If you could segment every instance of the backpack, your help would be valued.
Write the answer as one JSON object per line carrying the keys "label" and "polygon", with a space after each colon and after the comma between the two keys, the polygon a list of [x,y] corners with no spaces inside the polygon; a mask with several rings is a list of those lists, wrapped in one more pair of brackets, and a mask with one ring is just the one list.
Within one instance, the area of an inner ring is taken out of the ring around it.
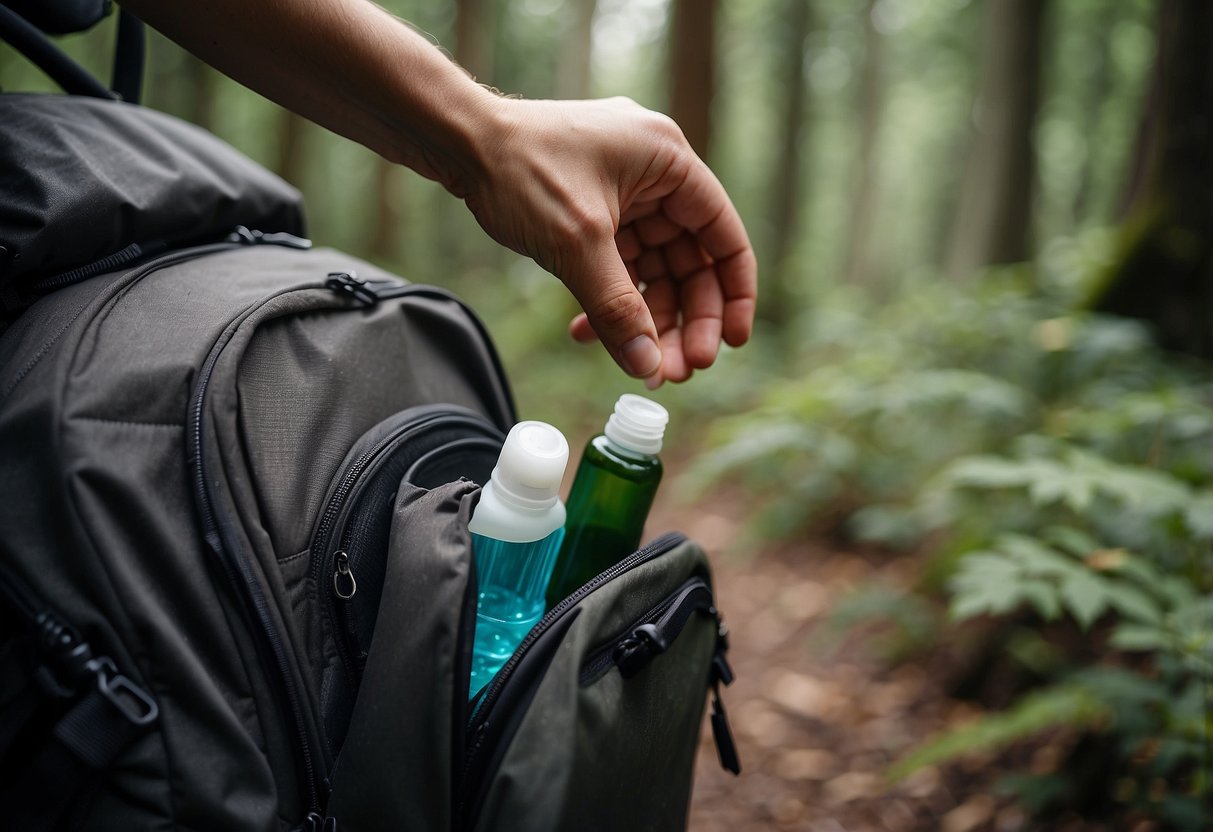
{"label": "backpack", "polygon": [[675,829],[684,827],[706,693],[722,765],[739,770],[718,689],[732,677],[706,556],[698,545],[677,533],[661,536],[576,591],[544,616],[489,686],[470,701],[467,685],[477,592],[467,521],[515,413],[506,377],[485,329],[467,306],[442,289],[409,283],[344,253],[310,247],[297,192],[205,132],[135,105],[96,97],[0,94],[0,303],[9,322],[0,338],[0,786],[8,829],[458,830]]}

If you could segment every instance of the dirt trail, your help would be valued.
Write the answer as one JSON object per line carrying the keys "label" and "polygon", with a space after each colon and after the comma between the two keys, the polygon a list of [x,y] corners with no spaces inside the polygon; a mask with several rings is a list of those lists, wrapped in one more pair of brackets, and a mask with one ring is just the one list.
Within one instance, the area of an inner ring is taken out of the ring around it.
{"label": "dirt trail", "polygon": [[995,773],[984,771],[982,759],[944,770],[928,768],[891,787],[883,773],[904,751],[942,728],[973,717],[973,707],[947,699],[930,672],[913,665],[888,672],[857,649],[823,647],[820,631],[833,604],[852,589],[875,579],[905,585],[913,565],[903,560],[882,561],[806,543],[770,549],[747,557],[725,556],[738,536],[741,502],[723,497],[693,507],[657,506],[648,528],[686,530],[705,545],[713,559],[718,600],[731,632],[730,659],[738,677],[724,697],[744,768],[740,778],[721,770],[705,719],[690,815],[691,832],[779,829],[842,832],[922,830],[1012,832],[1030,827],[1022,812],[989,792]]}

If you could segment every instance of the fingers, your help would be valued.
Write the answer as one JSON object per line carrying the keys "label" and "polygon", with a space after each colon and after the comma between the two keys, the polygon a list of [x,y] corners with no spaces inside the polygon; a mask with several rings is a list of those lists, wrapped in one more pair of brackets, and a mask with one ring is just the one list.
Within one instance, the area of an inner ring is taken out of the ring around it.
{"label": "fingers", "polygon": [[620,258],[614,239],[608,238],[604,241],[591,244],[586,254],[570,273],[559,275],[581,305],[586,317],[584,325],[575,319],[569,330],[577,340],[587,340],[587,328],[594,333],[625,372],[635,377],[648,378],[659,372],[662,365],[662,353],[658,346],[658,334],[648,307]]}
{"label": "fingers", "polygon": [[740,218],[720,183],[706,166],[698,162],[693,165],[681,184],[660,202],[661,211],[674,225],[680,225],[692,233],[702,249],[713,262],[724,301],[722,332],[724,340],[732,346],[739,346],[747,341],[751,333],[757,293],[757,267],[751,246]]}

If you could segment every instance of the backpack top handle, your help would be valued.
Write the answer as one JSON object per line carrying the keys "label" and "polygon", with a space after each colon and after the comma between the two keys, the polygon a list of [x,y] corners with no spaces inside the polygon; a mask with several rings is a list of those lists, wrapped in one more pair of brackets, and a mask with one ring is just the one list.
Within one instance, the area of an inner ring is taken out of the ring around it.
{"label": "backpack top handle", "polygon": [[120,99],[137,104],[141,92],[145,41],[143,25],[133,14],[125,10],[119,11],[117,46],[115,51],[112,84],[113,90],[109,89],[78,63],[57,47],[42,31],[5,5],[0,5],[0,40],[7,42],[43,71],[68,94],[108,99]]}

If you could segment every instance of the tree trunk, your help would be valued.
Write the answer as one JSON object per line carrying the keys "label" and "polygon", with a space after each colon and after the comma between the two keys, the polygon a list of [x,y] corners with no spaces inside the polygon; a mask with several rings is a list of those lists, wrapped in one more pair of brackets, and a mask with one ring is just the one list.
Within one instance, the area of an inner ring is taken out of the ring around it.
{"label": "tree trunk", "polygon": [[400,251],[399,243],[402,233],[403,172],[398,165],[378,156],[375,161],[375,172],[372,186],[373,208],[367,249],[371,257],[389,264],[394,263]]}
{"label": "tree trunk", "polygon": [[296,187],[302,189],[306,166],[306,157],[305,153],[307,122],[304,118],[289,110],[281,109],[278,118],[277,138],[278,156],[275,169],[279,176]]}
{"label": "tree trunk", "polygon": [[1161,4],[1156,63],[1130,175],[1126,212],[1121,231],[1120,256],[1101,282],[1091,303],[1097,309],[1149,321],[1163,347],[1213,359],[1213,188],[1213,63],[1207,46],[1213,33],[1213,6],[1203,3],[1166,0]]}
{"label": "tree trunk", "polygon": [[561,99],[583,99],[591,97],[592,75],[593,20],[597,7],[597,0],[576,0],[566,5],[569,10],[569,21],[562,41],[555,87],[555,97]]}
{"label": "tree trunk", "polygon": [[496,24],[495,16],[496,8],[495,0],[457,0],[454,29],[455,48],[454,55],[456,62],[482,83],[492,83]]}
{"label": "tree trunk", "polygon": [[955,278],[964,278],[983,265],[1017,262],[1029,259],[1029,221],[1035,169],[1032,136],[1039,97],[1044,0],[990,0],[986,15],[982,71],[979,94],[974,107],[974,124],[952,235],[947,271]]}
{"label": "tree trunk", "polygon": [[859,107],[859,150],[856,163],[857,185],[854,198],[845,274],[849,283],[864,283],[878,270],[878,257],[872,232],[874,217],[879,200],[880,178],[876,153],[884,104],[884,38],[875,27],[872,14],[877,0],[869,0],[865,15],[865,58],[860,84]]}
{"label": "tree trunk", "polygon": [[804,233],[801,227],[801,188],[803,161],[807,157],[806,134],[807,93],[804,66],[811,23],[810,0],[785,0],[777,21],[778,30],[773,45],[778,57],[777,72],[784,95],[780,116],[779,143],[769,185],[771,204],[769,214],[771,226],[768,261],[770,265],[764,276],[763,289],[759,296],[759,317],[774,324],[784,324],[791,309],[790,286],[794,278],[790,260],[796,238]]}
{"label": "tree trunk", "polygon": [[712,134],[712,104],[716,82],[715,35],[718,0],[674,0],[670,28],[670,63],[669,114],[679,124],[692,147],[704,160],[708,157]]}
{"label": "tree trunk", "polygon": [[204,62],[190,54],[183,54],[183,74],[186,90],[186,119],[210,132],[214,130],[214,121],[216,90],[216,71]]}

